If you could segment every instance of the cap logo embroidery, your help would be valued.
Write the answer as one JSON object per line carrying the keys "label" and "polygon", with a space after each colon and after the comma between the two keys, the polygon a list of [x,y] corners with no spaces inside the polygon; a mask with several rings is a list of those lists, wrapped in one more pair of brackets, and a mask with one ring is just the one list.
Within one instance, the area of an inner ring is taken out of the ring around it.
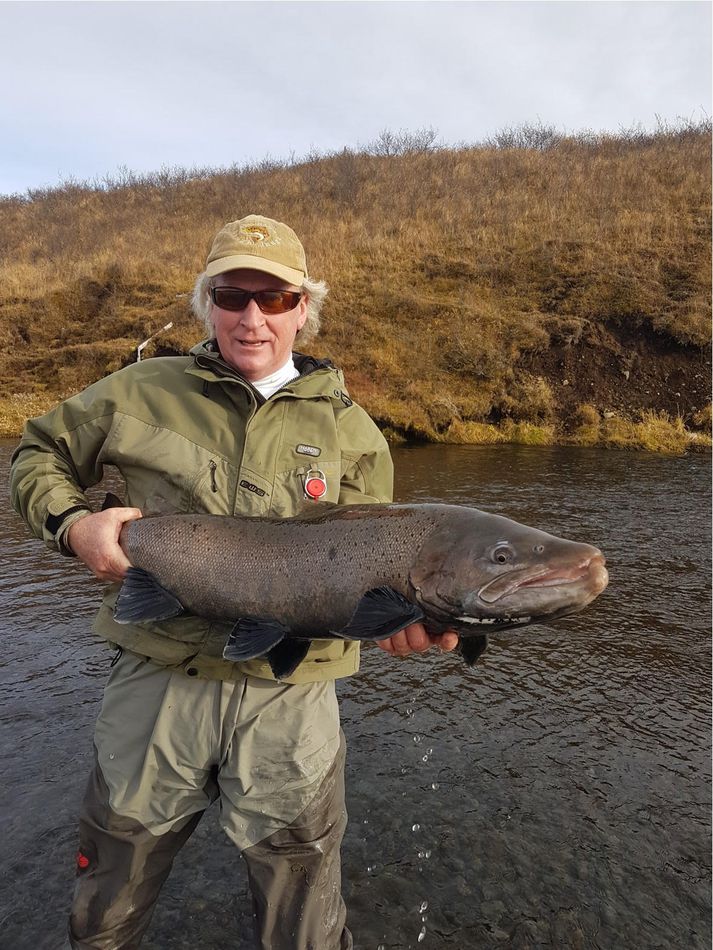
{"label": "cap logo embroidery", "polygon": [[279,237],[270,231],[267,227],[259,225],[247,225],[241,227],[239,231],[238,238],[242,243],[264,246],[274,246],[280,243]]}

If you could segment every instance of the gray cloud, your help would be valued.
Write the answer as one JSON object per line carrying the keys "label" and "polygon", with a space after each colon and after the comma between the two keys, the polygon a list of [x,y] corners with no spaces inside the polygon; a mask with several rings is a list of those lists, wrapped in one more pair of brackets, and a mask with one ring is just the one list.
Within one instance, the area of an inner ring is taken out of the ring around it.
{"label": "gray cloud", "polygon": [[656,115],[671,121],[680,116],[699,118],[710,113],[711,6],[703,2],[327,2],[85,3],[0,3],[0,81],[5,92],[0,103],[0,134],[3,143],[0,193],[57,183],[59,177],[94,178],[124,165],[136,171],[151,171],[163,165],[227,165],[269,155],[284,157],[369,142],[383,129],[435,127],[444,142],[475,141],[511,124],[540,121],[573,131],[585,128],[616,130],[638,122],[653,128]]}

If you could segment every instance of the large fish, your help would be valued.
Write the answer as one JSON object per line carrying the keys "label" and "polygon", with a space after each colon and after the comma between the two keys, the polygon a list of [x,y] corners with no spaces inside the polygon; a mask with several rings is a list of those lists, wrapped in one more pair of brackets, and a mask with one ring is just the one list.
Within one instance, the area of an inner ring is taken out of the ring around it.
{"label": "large fish", "polygon": [[187,612],[204,618],[234,622],[223,656],[236,662],[266,655],[276,678],[288,676],[304,658],[312,639],[378,640],[388,638],[409,624],[421,620],[431,634],[454,628],[461,636],[460,651],[471,666],[487,646],[487,633],[550,620],[581,610],[606,588],[608,577],[602,552],[591,545],[569,541],[474,508],[442,504],[398,504],[351,506],[321,506],[292,519],[251,518],[193,514],[150,516],[124,524],[119,540],[132,566],[121,588],[113,616],[120,623],[163,620]]}

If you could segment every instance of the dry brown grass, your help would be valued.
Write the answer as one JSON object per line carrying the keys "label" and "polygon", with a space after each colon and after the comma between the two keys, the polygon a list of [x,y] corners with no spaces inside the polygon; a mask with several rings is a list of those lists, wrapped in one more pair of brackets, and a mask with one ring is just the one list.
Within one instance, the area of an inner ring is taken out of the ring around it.
{"label": "dry brown grass", "polygon": [[[434,151],[427,141],[377,143],[360,155],[348,151],[295,164],[272,163],[223,171],[164,171],[152,176],[123,175],[100,186],[75,183],[0,201],[0,391],[56,394],[81,387],[132,359],[135,344],[172,319],[175,327],[156,343],[182,353],[200,337],[201,329],[189,313],[187,296],[216,229],[227,220],[255,211],[291,222],[304,239],[313,275],[334,287],[324,312],[324,332],[314,350],[343,366],[355,396],[396,436],[440,440],[486,432],[493,423],[504,437],[522,439],[558,438],[563,426],[572,436],[573,424],[553,374],[528,370],[529,363],[555,346],[576,346],[599,326],[611,334],[650,336],[686,353],[700,354],[710,339],[710,128],[662,129],[658,135],[561,137],[534,128],[479,147]],[[585,420],[579,425],[580,438],[619,439],[612,427]],[[595,389],[590,400],[597,412],[606,406]]]}
{"label": "dry brown grass", "polygon": [[639,421],[635,422],[614,416],[605,420],[602,425],[601,440],[605,445],[621,448],[633,448],[678,455],[685,453],[693,441],[700,445],[702,440],[686,431],[682,417],[672,418],[665,412],[644,411]]}
{"label": "dry brown grass", "polygon": [[22,393],[24,394],[11,394],[0,397],[0,439],[16,438],[20,433],[27,419],[41,415],[48,411],[57,401],[57,395]]}

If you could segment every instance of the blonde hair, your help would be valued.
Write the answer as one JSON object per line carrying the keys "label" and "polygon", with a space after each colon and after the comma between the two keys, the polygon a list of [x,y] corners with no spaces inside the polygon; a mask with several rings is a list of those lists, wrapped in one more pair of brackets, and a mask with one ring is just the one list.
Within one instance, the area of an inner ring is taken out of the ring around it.
{"label": "blonde hair", "polygon": [[[321,309],[328,292],[328,287],[324,281],[315,281],[305,277],[300,290],[307,296],[307,315],[305,323],[296,335],[295,343],[304,346],[314,339],[319,332],[321,323]],[[192,293],[191,302],[193,312],[197,318],[203,322],[210,336],[214,338],[215,328],[212,318],[212,303],[209,294],[213,279],[204,272],[197,277]]]}

